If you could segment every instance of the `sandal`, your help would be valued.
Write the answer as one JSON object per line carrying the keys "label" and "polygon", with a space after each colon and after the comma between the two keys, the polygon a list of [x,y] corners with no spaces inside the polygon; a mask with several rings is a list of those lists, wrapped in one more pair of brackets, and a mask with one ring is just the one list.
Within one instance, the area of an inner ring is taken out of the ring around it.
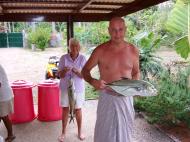
{"label": "sandal", "polygon": [[11,142],[17,137],[13,135],[14,136],[8,136],[5,140],[5,142]]}
{"label": "sandal", "polygon": [[58,137],[59,142],[64,142],[64,138],[66,138],[62,135]]}
{"label": "sandal", "polygon": [[81,141],[85,140],[85,136],[84,135],[80,135],[79,137],[78,135],[79,140],[81,140]]}

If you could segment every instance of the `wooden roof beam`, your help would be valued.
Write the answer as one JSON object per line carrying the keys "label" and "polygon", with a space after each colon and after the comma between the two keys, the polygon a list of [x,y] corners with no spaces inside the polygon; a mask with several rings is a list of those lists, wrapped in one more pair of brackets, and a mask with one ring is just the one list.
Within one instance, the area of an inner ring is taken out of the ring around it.
{"label": "wooden roof beam", "polygon": [[51,22],[53,21],[58,22],[67,22],[68,19],[67,18],[69,15],[72,16],[72,21],[75,22],[95,22],[109,20],[108,17],[103,14],[97,14],[99,13],[93,14],[88,14],[80,15],[80,13],[76,14],[78,13],[71,15],[73,14],[63,13],[57,13],[57,14],[52,16],[52,14],[50,13],[34,13],[36,14],[28,13],[21,13],[23,14],[17,13],[13,13],[15,14],[10,13],[6,13],[1,15],[0,16],[0,22],[9,21],[17,21],[21,22],[30,21],[30,22],[37,21],[35,20],[39,17],[43,17],[44,19],[44,21]]}
{"label": "wooden roof beam", "polygon": [[49,9],[46,8],[42,9],[37,9],[33,8],[35,9],[8,9],[3,11],[4,15],[6,13],[12,13],[13,14],[18,13],[22,14],[20,13],[27,13],[25,14],[30,13],[36,14],[41,13],[48,13],[46,14],[50,13],[48,14],[57,13],[70,13],[70,14],[74,11],[71,9],[51,9],[53,8]]}
{"label": "wooden roof beam", "polygon": [[120,17],[127,15],[140,10],[148,8],[148,7],[156,5],[163,2],[168,1],[169,0],[145,0],[147,1],[141,0],[135,0],[134,2],[130,3],[129,3],[118,9],[113,11],[113,12],[109,14],[109,17],[119,16]]}
{"label": "wooden roof beam", "polygon": [[75,10],[75,7],[4,7],[3,9],[8,11],[15,10],[19,10],[17,11],[22,10],[24,10],[25,8],[26,11],[31,9],[34,10],[41,10],[45,9],[56,10]]}
{"label": "wooden roof beam", "polygon": [[[44,3],[40,2],[26,3],[21,2],[19,3],[2,3],[1,5],[5,7],[74,7],[78,6],[78,3]],[[81,4],[83,4],[82,2]]]}
{"label": "wooden roof beam", "polygon": [[86,0],[86,3],[79,7],[78,10],[79,8],[78,12],[80,12],[80,13],[94,1],[92,0]]}
{"label": "wooden roof beam", "polygon": [[[5,13],[9,13],[9,11],[22,11],[20,10],[24,11],[23,10],[27,11],[34,10],[38,11],[39,10],[55,10],[59,11],[63,10],[68,11],[75,13],[78,13],[75,8],[71,8],[57,7],[42,7],[36,8],[32,7],[34,8],[30,7],[16,7],[12,8],[12,7],[10,8],[7,7],[3,8],[3,9]],[[83,12],[86,11],[95,11],[99,10],[100,12],[103,11],[112,11],[115,9],[113,8],[108,8],[110,7],[105,8],[101,8],[101,7],[99,8],[85,8],[87,9],[83,10]],[[1,7],[0,9],[1,11]]]}
{"label": "wooden roof beam", "polygon": [[0,0],[0,3],[18,3],[22,2],[27,3],[39,2],[46,3],[78,3],[83,1],[81,0],[45,0],[47,1],[43,0]]}
{"label": "wooden roof beam", "polygon": [[[95,5],[114,5],[121,6],[125,3],[117,2],[113,1],[115,2],[93,2],[90,4]],[[126,4],[127,4],[127,3],[126,2]]]}
{"label": "wooden roof beam", "polygon": [[0,6],[0,13],[1,15],[3,13],[3,9],[1,4]]}

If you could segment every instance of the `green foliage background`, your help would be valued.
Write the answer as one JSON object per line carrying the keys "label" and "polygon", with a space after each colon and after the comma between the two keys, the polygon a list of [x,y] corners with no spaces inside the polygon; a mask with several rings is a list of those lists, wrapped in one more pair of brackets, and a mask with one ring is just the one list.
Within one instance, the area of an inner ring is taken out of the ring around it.
{"label": "green foliage background", "polygon": [[74,36],[75,37],[86,47],[99,45],[100,44],[108,40],[109,40],[108,31],[107,32],[108,22],[96,22],[92,23],[81,23],[80,27],[78,23],[78,26],[76,22],[74,30],[75,31]]}
{"label": "green foliage background", "polygon": [[46,50],[44,49],[47,48],[49,44],[51,29],[50,25],[47,23],[40,23],[35,30],[29,29],[28,39],[30,44],[35,44],[36,47],[42,50]]}
{"label": "green foliage background", "polygon": [[[127,24],[127,32],[125,37],[127,41],[131,42],[139,48],[140,52],[140,61],[141,71],[143,75],[143,79],[147,79],[151,73],[151,81],[158,87],[159,95],[155,97],[139,98],[135,100],[135,108],[146,112],[149,122],[154,123],[177,124],[180,122],[186,122],[190,127],[190,121],[189,117],[190,111],[190,99],[189,84],[188,80],[190,73],[189,69],[180,69],[175,75],[164,69],[160,64],[160,59],[155,56],[156,51],[162,46],[173,47],[174,40],[176,52],[180,54],[183,58],[187,58],[190,51],[188,39],[187,35],[189,31],[188,21],[187,20],[188,16],[187,5],[181,5],[181,3],[185,1],[185,4],[189,3],[189,0],[176,0],[178,1],[170,1],[171,3],[165,7],[154,6],[126,16],[124,18]],[[81,42],[82,46],[86,48],[86,53],[89,55],[96,46],[108,40],[109,40],[108,29],[108,22],[102,21],[103,22],[87,23],[74,23],[74,36]],[[47,46],[52,28],[50,23],[36,23],[37,30],[33,32],[29,24],[26,24],[15,22],[15,31],[21,31],[24,29],[29,34],[30,43],[35,43],[39,49],[44,50]],[[98,93],[88,84],[86,84],[86,99],[97,99]],[[56,30],[62,33],[65,44],[64,44],[66,48],[66,23],[56,22]],[[156,74],[161,74],[158,76],[153,76]]]}
{"label": "green foliage background", "polygon": [[189,106],[190,102],[190,91],[189,86],[190,68],[186,68],[188,69],[179,69],[176,75],[170,73],[169,71],[165,70],[155,84],[157,86],[158,90],[158,96],[153,97],[141,98],[137,98],[135,101],[135,108],[146,113],[148,117],[148,121],[152,123],[157,123],[164,124],[168,125],[168,124],[172,125],[176,125],[181,122],[186,123],[190,128],[190,122],[189,118],[190,108]]}

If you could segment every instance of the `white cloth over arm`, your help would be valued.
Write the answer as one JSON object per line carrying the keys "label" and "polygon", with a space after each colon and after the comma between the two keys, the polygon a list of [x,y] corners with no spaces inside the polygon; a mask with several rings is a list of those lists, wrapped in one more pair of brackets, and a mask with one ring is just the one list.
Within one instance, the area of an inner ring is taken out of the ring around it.
{"label": "white cloth over arm", "polygon": [[13,99],[13,93],[8,81],[8,79],[5,71],[1,65],[0,66],[0,85],[1,83],[0,90],[0,102],[2,102],[6,101],[11,100],[12,97]]}

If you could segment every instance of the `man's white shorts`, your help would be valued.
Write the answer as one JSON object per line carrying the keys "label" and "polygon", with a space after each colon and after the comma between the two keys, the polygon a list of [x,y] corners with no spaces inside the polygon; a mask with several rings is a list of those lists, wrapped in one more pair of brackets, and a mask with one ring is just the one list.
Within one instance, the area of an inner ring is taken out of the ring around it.
{"label": "man's white shorts", "polygon": [[[82,108],[83,105],[85,100],[85,96],[84,93],[75,93],[76,99],[75,109]],[[69,102],[68,93],[65,91],[66,92],[62,91],[61,90],[60,105],[62,107],[69,107]]]}

